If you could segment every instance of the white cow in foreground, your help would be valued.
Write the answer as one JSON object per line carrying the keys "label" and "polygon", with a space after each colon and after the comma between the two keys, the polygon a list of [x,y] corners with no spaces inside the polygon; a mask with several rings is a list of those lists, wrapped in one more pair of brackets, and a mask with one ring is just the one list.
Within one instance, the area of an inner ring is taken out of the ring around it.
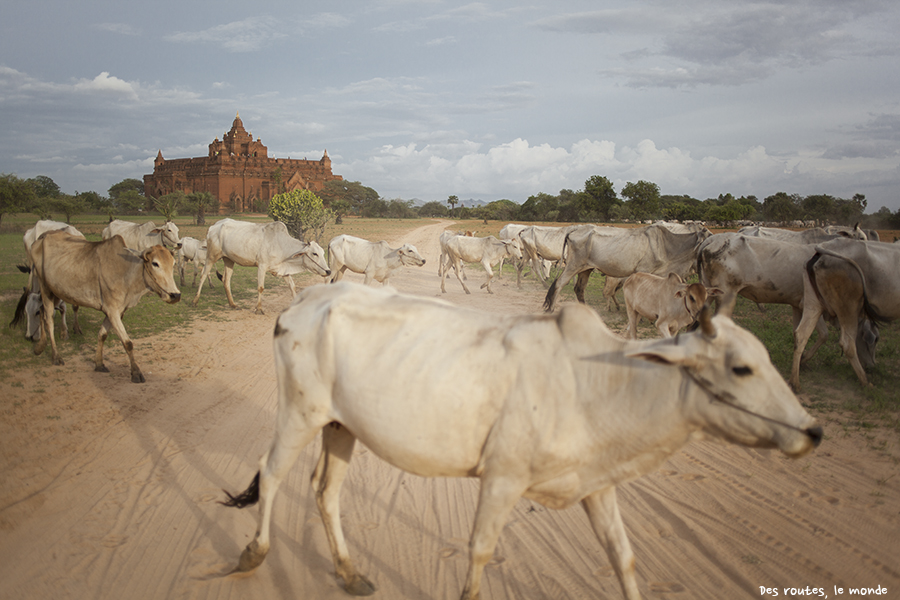
{"label": "white cow in foreground", "polygon": [[157,245],[169,245],[177,249],[181,243],[177,226],[170,220],[158,228],[152,221],[141,224],[120,220],[114,220],[102,231],[102,239],[109,239],[116,235],[120,235],[124,239],[126,247],[139,251],[143,251]]}
{"label": "white cow in foreground", "polygon": [[296,295],[296,287],[290,275],[309,270],[323,277],[330,274],[324,255],[324,250],[315,242],[306,243],[291,236],[283,222],[256,223],[232,220],[225,218],[209,227],[207,237],[207,258],[192,305],[197,304],[204,282],[216,262],[222,258],[225,266],[224,285],[229,305],[233,308],[238,308],[232,297],[230,284],[235,264],[250,267],[257,266],[258,296],[256,312],[262,314],[261,302],[266,272],[282,277],[289,285],[292,295]]}
{"label": "white cow in foreground", "polygon": [[270,547],[270,527],[274,497],[280,484],[305,446],[322,431],[323,448],[312,481],[339,577],[350,594],[371,594],[375,587],[355,569],[340,524],[339,494],[357,439],[390,464],[423,477],[480,477],[481,487],[470,544],[470,563],[462,599],[478,598],[484,566],[490,558],[512,507],[524,496],[556,510],[581,503],[616,572],[627,599],[639,599],[633,555],[616,502],[616,486],[654,470],[685,443],[707,435],[748,446],[777,448],[791,457],[803,456],[821,442],[822,430],[807,413],[771,363],[766,348],[754,336],[725,317],[700,316],[701,330],[673,339],[631,342],[614,335],[591,308],[570,304],[554,315],[501,315],[460,307],[438,300],[402,295],[390,289],[344,283],[306,288],[278,318],[273,336],[279,402],[274,439],[250,488],[225,504],[241,507],[261,502],[258,533],[243,552],[236,571],[249,571],[261,565]]}
{"label": "white cow in foreground", "polygon": [[671,273],[666,277],[645,273],[635,273],[626,280],[623,286],[628,322],[626,338],[637,339],[637,325],[641,317],[651,320],[664,338],[670,338],[683,328],[695,322],[708,297],[720,295],[722,290],[714,287],[708,288],[699,283],[687,284],[677,273]]}
{"label": "white cow in foreground", "polygon": [[364,283],[368,286],[374,279],[386,286],[393,271],[403,266],[423,266],[426,261],[412,244],[405,244],[395,249],[390,247],[386,241],[374,242],[348,235],[342,234],[332,239],[329,244],[329,267],[332,273],[332,283],[340,280],[347,269],[365,275]]}
{"label": "white cow in foreground", "polygon": [[[192,287],[196,287],[197,272],[198,268],[202,270],[207,258],[207,249],[205,241],[198,240],[192,237],[186,236],[181,239],[181,244],[176,253],[176,257],[177,267],[180,273],[180,285],[184,287],[184,273],[186,263],[191,263],[193,270],[193,278]],[[210,285],[213,285],[211,274],[207,274],[207,279]]]}
{"label": "white cow in foreground", "polygon": [[[481,237],[454,236],[446,239],[446,246],[442,246],[442,250],[446,248],[447,258],[464,290],[467,295],[471,293],[460,275],[462,262],[481,263],[487,274],[487,278],[481,287],[492,294],[491,283],[493,276],[492,266],[497,265],[503,258],[521,259],[522,255],[519,244],[517,239],[507,240],[499,240],[493,236]],[[446,294],[445,283],[449,265],[443,269],[441,277],[441,291]]]}

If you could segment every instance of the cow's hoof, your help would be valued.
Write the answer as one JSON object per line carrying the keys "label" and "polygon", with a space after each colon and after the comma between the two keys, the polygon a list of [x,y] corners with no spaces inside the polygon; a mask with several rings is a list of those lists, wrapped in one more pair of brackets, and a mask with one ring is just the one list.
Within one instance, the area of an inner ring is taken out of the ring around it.
{"label": "cow's hoof", "polygon": [[101,364],[102,365],[95,366],[95,372],[109,373],[109,370],[105,365]]}
{"label": "cow's hoof", "polygon": [[240,558],[239,563],[234,572],[246,572],[251,571],[258,567],[265,559],[267,551],[261,551],[256,540],[253,540],[244,550]]}
{"label": "cow's hoof", "polygon": [[52,364],[58,366],[62,366],[65,364],[64,360],[60,357],[54,357],[52,360]]}
{"label": "cow's hoof", "polygon": [[368,579],[361,575],[357,575],[355,579],[351,582],[345,584],[345,591],[349,594],[355,596],[368,596],[374,594],[376,588]]}
{"label": "cow's hoof", "polygon": [[144,383],[145,379],[142,373],[143,372],[137,371],[139,372],[133,372],[131,376],[131,381],[134,383]]}

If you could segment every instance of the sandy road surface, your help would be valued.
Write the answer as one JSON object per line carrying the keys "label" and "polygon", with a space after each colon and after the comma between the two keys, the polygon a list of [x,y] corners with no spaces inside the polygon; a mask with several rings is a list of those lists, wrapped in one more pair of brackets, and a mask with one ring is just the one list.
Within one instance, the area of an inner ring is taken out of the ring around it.
{"label": "sandy road surface", "polygon": [[[275,505],[272,549],[265,563],[252,575],[225,576],[256,529],[256,509],[236,510],[217,505],[223,487],[238,492],[248,484],[271,437],[276,402],[270,337],[276,314],[291,301],[286,286],[264,294],[265,316],[222,308],[227,321],[202,323],[192,331],[135,341],[147,384],[130,384],[126,356],[113,344],[108,361],[112,374],[93,373],[90,361],[94,337],[85,336],[85,352],[62,367],[51,367],[0,382],[0,599],[110,598],[313,599],[348,598],[334,578],[330,554],[308,482],[318,449],[315,442],[305,452],[282,487]],[[820,588],[831,598],[849,598],[850,587],[888,588],[887,598],[900,598],[900,479],[893,441],[840,432],[825,422],[827,439],[815,454],[793,462],[772,451],[757,451],[710,442],[690,445],[652,474],[619,489],[620,506],[637,558],[638,583],[645,598],[762,598],[760,587],[783,588]],[[418,478],[399,472],[359,447],[342,495],[344,527],[356,563],[378,586],[377,599],[457,598],[465,578],[468,536],[474,514],[477,481]],[[485,576],[484,599],[621,598],[618,583],[580,508],[553,511],[522,499],[511,516]],[[531,282],[521,291],[509,279],[495,284],[493,297],[478,288],[482,275],[471,270],[473,295],[465,296],[455,279],[448,278],[446,299],[497,312],[539,311],[544,290]],[[405,269],[391,280],[397,289],[423,295],[441,296],[436,270],[440,224],[420,228],[403,239],[416,244],[429,263],[419,269]]]}

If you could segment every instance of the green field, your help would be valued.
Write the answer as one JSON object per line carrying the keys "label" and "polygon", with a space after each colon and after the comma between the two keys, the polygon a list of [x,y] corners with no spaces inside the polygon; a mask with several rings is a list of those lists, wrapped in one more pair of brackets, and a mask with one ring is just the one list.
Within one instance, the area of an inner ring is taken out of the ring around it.
{"label": "green field", "polygon": [[[868,374],[873,387],[862,389],[837,343],[837,330],[832,327],[829,340],[800,373],[806,404],[825,410],[846,412],[847,422],[860,429],[879,424],[900,431],[900,338],[897,325],[882,326],[876,366]],[[146,295],[137,306],[125,315],[124,321],[130,335],[136,339],[167,331],[177,334],[198,321],[213,321],[226,317],[228,306],[220,281],[211,289],[206,284],[197,307],[190,305],[196,288],[191,287],[192,273],[188,270],[183,288],[184,300],[169,306],[154,295]],[[769,304],[763,312],[753,303],[739,298],[734,318],[761,339],[768,349],[775,365],[785,377],[789,376],[793,349],[790,307]],[[38,219],[33,215],[5,215],[0,230],[0,318],[5,325],[11,321],[16,304],[27,278],[15,266],[24,262],[22,235]],[[346,218],[343,225],[332,225],[323,236],[326,241],[335,235],[346,233],[373,240],[398,237],[406,232],[434,221],[429,219],[403,220]],[[0,330],[0,377],[12,370],[47,368],[48,356],[34,357],[30,343],[24,339],[23,330],[3,326]],[[603,277],[594,273],[586,291],[586,300],[615,328],[621,328],[625,320],[624,310],[608,312],[602,296]],[[256,300],[256,268],[236,267],[232,287],[236,302]],[[107,219],[101,215],[83,215],[73,219],[73,224],[91,240],[99,240]],[[92,343],[103,317],[101,312],[82,308],[79,318],[87,340]],[[504,222],[461,221],[456,227],[474,231],[475,235],[497,234]],[[176,218],[181,236],[205,238],[208,226],[195,226],[189,218]],[[301,287],[322,280],[310,273],[294,277]],[[271,289],[286,285],[281,278],[267,276],[265,287]],[[264,215],[239,215],[242,220],[269,221]],[[641,335],[656,336],[655,331],[644,321]],[[571,284],[563,290],[563,299],[574,299]],[[154,220],[149,217],[128,219],[133,221]],[[218,217],[206,221],[211,225]]]}

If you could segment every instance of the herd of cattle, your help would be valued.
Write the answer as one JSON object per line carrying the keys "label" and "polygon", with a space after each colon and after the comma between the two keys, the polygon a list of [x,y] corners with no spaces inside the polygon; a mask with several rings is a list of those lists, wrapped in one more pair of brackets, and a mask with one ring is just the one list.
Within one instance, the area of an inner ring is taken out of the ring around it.
{"label": "herd of cattle", "polygon": [[[183,286],[184,262],[203,266],[194,304],[218,259],[225,261],[224,289],[232,307],[231,276],[235,264],[258,267],[258,312],[267,272],[284,277],[294,293],[292,274],[308,269],[336,284],[306,287],[277,319],[274,333],[278,402],[276,434],[250,487],[225,503],[239,508],[261,502],[259,527],[235,569],[248,572],[262,563],[269,549],[272,508],[275,492],[304,447],[322,431],[322,452],[312,480],[338,576],[350,594],[371,594],[375,587],[353,566],[341,528],[339,494],[357,439],[390,464],[422,476],[480,477],[481,483],[463,599],[478,599],[483,572],[510,511],[521,496],[555,509],[581,503],[618,577],[626,599],[639,598],[632,551],[616,503],[615,486],[652,471],[687,442],[704,434],[747,446],[777,448],[789,456],[802,456],[820,443],[823,434],[771,362],[761,342],[730,319],[738,294],[758,303],[786,303],[794,308],[795,346],[791,386],[799,389],[799,365],[825,340],[826,319],[839,323],[841,346],[863,384],[868,384],[862,362],[873,361],[878,322],[900,316],[900,291],[893,275],[900,266],[900,245],[879,242],[874,232],[833,228],[795,232],[755,227],[715,235],[705,228],[662,223],[631,229],[585,225],[560,228],[507,224],[498,238],[442,234],[439,268],[442,292],[450,266],[466,292],[462,263],[482,263],[489,294],[495,265],[514,260],[520,279],[527,264],[540,280],[548,279],[548,264],[558,263],[562,272],[549,286],[544,304],[547,314],[499,315],[338,280],[347,269],[386,284],[395,269],[426,263],[411,244],[396,248],[341,234],[330,241],[327,261],[323,247],[292,238],[283,223],[259,224],[223,219],[210,227],[205,241],[179,237],[176,226],[111,222],[100,242],[90,242],[66,224],[41,221],[25,235],[26,267],[31,275],[13,322],[26,315],[37,354],[50,342],[54,364],[62,364],[54,338],[53,309],[87,306],[104,312],[94,367],[103,371],[103,344],[110,328],[120,337],[130,360],[132,381],[144,381],[120,316],[150,291],[172,304],[181,298],[174,277],[176,258],[164,245],[176,247]],[[572,278],[580,301],[592,271],[604,273],[611,296],[622,285],[629,321],[626,340],[610,331],[596,312],[574,303],[557,310],[560,289]],[[642,317],[654,322],[663,339],[636,340],[636,324]],[[810,353],[803,353],[813,329],[821,333]],[[716,317],[706,305],[708,297],[718,300]],[[698,330],[675,335],[692,322]],[[696,273],[699,284],[684,281]]]}
{"label": "herd of cattle", "polygon": [[[799,231],[753,226],[731,233],[712,234],[705,226],[661,222],[636,228],[583,225],[556,227],[507,224],[497,237],[474,237],[471,232],[444,232],[440,237],[441,256],[438,267],[442,293],[450,267],[468,295],[464,263],[481,263],[487,276],[481,287],[492,294],[493,269],[507,260],[516,264],[518,284],[527,265],[540,281],[547,282],[552,264],[560,265],[560,272],[547,291],[544,307],[549,313],[557,308],[560,290],[574,278],[574,294],[583,304],[585,288],[592,271],[606,275],[604,293],[609,307],[619,308],[615,291],[623,289],[628,320],[627,337],[635,339],[640,318],[654,322],[662,337],[670,337],[694,322],[708,299],[716,298],[719,313],[731,316],[738,294],[760,304],[775,303],[792,306],[795,343],[790,385],[799,391],[799,366],[813,355],[828,336],[826,319],[839,324],[841,347],[863,386],[869,383],[864,369],[874,364],[879,322],[900,317],[899,285],[890,275],[900,266],[900,246],[880,242],[876,231],[837,227],[815,228]],[[183,287],[185,265],[193,264],[196,306],[205,281],[213,284],[211,271],[219,260],[224,261],[224,287],[229,306],[236,307],[230,288],[234,265],[257,267],[257,312],[261,313],[266,272],[285,278],[294,296],[297,292],[291,275],[308,270],[336,283],[347,270],[365,275],[365,285],[375,281],[388,285],[392,272],[403,266],[422,266],[426,261],[410,243],[397,248],[343,234],[330,240],[328,254],[315,242],[306,243],[291,236],[282,222],[260,224],[223,218],[210,227],[205,240],[179,236],[177,225],[113,221],[102,231],[103,242],[88,242],[74,226],[52,221],[40,221],[24,235],[25,267],[30,279],[15,314],[14,324],[27,315],[26,337],[35,341],[38,354],[50,342],[54,364],[62,364],[53,337],[52,307],[62,313],[62,339],[68,335],[65,303],[74,308],[74,332],[81,333],[76,310],[83,305],[101,310],[107,317],[101,327],[95,363],[103,371],[102,348],[109,328],[119,335],[129,356],[133,381],[143,381],[120,317],[146,293],[154,292],[170,303],[181,299],[172,270],[178,267]],[[172,262],[151,249],[158,246],[175,248],[176,256]],[[811,350],[805,349],[814,329],[820,333]],[[685,278],[697,274],[700,283],[686,283]]]}

